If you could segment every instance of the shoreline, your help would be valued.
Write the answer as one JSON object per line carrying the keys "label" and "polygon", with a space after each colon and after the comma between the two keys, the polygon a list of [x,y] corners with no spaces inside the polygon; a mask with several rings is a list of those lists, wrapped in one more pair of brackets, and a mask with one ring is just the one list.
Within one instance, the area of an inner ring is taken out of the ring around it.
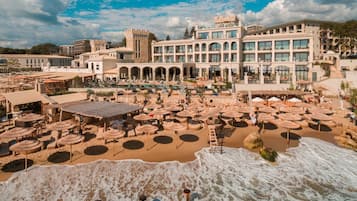
{"label": "shoreline", "polygon": [[[54,165],[60,165],[70,166],[83,165],[103,160],[113,161],[132,160],[138,160],[147,163],[168,163],[172,162],[187,163],[197,160],[196,153],[205,148],[209,148],[207,141],[207,128],[204,128],[198,131],[193,131],[189,130],[182,133],[191,133],[200,137],[197,142],[188,143],[190,142],[183,143],[177,150],[175,145],[178,141],[178,136],[165,132],[160,132],[154,136],[164,134],[172,137],[174,141],[170,144],[153,144],[152,139],[153,136],[139,136],[119,141],[114,149],[111,143],[105,144],[102,140],[92,139],[87,142],[73,146],[73,161],[71,162],[67,161],[62,163],[52,163],[46,160],[46,157],[57,152],[68,151],[68,147],[61,147],[54,150],[44,150],[28,155],[29,159],[34,160],[34,165],[48,167]],[[300,142],[299,140],[291,140],[288,147],[286,143],[286,139],[279,135],[285,130],[279,128],[275,130],[265,130],[261,136],[264,143],[264,146],[272,148],[279,153],[285,153],[288,148],[293,148],[299,146]],[[256,127],[249,126],[244,128],[236,128],[229,137],[225,137],[223,148],[242,148],[248,151],[255,153],[260,157],[258,150],[251,150],[244,148],[243,143],[244,138],[251,133],[257,130]],[[300,138],[309,137],[316,138],[333,144],[339,147],[333,137],[341,132],[341,127],[333,128],[332,131],[319,133],[308,127],[301,130],[293,131],[302,137]],[[129,150],[117,147],[124,142],[131,139],[139,140],[144,142],[144,147],[138,150]],[[104,146],[109,149],[103,154],[93,156],[84,154],[85,148],[91,146]],[[0,182],[5,182],[17,173],[0,171]],[[6,158],[8,162],[15,160],[25,158],[21,155],[15,156],[7,156]],[[146,149],[150,147],[150,151]],[[3,162],[2,164],[7,164]]]}

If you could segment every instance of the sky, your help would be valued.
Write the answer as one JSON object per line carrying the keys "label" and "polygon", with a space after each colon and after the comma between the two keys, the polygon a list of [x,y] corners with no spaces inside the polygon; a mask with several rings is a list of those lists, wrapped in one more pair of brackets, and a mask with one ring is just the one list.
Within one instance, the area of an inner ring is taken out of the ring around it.
{"label": "sky", "polygon": [[40,43],[50,42],[58,45],[65,44],[71,44],[74,40],[83,39],[105,39],[109,41],[121,41],[124,31],[130,28],[145,29],[151,31],[161,40],[168,34],[172,38],[181,38],[186,27],[190,27],[195,25],[212,26],[214,16],[221,15],[237,15],[244,25],[257,24],[268,26],[303,19],[342,21],[357,19],[357,0],[351,0],[10,0],[0,0],[0,47],[27,48]]}

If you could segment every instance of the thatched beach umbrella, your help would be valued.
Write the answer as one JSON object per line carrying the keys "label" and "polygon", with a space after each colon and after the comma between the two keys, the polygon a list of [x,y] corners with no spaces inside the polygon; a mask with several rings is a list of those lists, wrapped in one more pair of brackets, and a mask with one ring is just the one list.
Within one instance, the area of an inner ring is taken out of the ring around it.
{"label": "thatched beach umbrella", "polygon": [[143,113],[138,115],[137,115],[133,117],[134,120],[139,121],[147,121],[155,119],[154,117]]}
{"label": "thatched beach umbrella", "polygon": [[291,121],[288,121],[285,120],[281,121],[276,121],[278,122],[278,126],[283,128],[287,129],[287,144],[289,144],[290,140],[290,130],[292,129],[296,129],[300,128],[300,125]]}
{"label": "thatched beach umbrella", "polygon": [[275,113],[278,111],[270,107],[261,107],[257,109],[259,110],[258,111],[262,113],[271,113],[269,114],[274,113]]}
{"label": "thatched beach umbrella", "polygon": [[279,113],[278,118],[282,120],[293,121],[300,121],[302,118],[303,117],[298,114],[288,113],[282,113],[284,114],[280,114]]}
{"label": "thatched beach umbrella", "polygon": [[43,144],[39,141],[35,140],[24,140],[24,141],[17,143],[11,146],[9,149],[14,152],[15,152],[26,155],[25,156],[25,170],[27,170],[27,154],[35,152],[41,149],[42,145]]}
{"label": "thatched beach umbrella", "polygon": [[84,136],[72,134],[68,134],[70,135],[67,135],[59,139],[57,143],[61,145],[69,145],[70,147],[70,160],[72,163],[72,145],[77,144],[83,141],[84,140]]}
{"label": "thatched beach umbrella", "polygon": [[280,112],[291,113],[295,114],[299,114],[300,115],[305,113],[305,110],[303,108],[297,107],[281,107],[280,110]]}
{"label": "thatched beach umbrella", "polygon": [[269,122],[275,119],[274,116],[273,116],[270,114],[264,113],[262,113],[258,115],[258,119],[257,120],[262,123],[262,130],[264,130],[264,129],[265,125],[264,127],[265,122]]}
{"label": "thatched beach umbrella", "polygon": [[[125,132],[121,130],[120,131],[118,130],[109,130],[103,133],[103,137],[105,141],[108,140],[117,140],[124,137],[125,136]],[[114,142],[113,144],[113,148],[112,146],[113,152],[113,156],[114,154]]]}
{"label": "thatched beach umbrella", "polygon": [[153,125],[146,124],[146,125],[137,126],[135,129],[137,133],[151,134],[155,133],[158,129],[158,127]]}
{"label": "thatched beach umbrella", "polygon": [[332,117],[322,113],[314,112],[316,113],[312,113],[312,114],[308,116],[312,119],[315,120],[317,120],[318,124],[318,130],[320,133],[321,129],[321,121],[330,121],[334,119]]}
{"label": "thatched beach umbrella", "polygon": [[21,138],[32,136],[34,132],[37,129],[31,128],[26,128],[18,127],[11,129],[7,131],[6,131],[0,135],[0,138],[3,139],[16,139],[14,140],[18,141],[18,139],[23,139]]}

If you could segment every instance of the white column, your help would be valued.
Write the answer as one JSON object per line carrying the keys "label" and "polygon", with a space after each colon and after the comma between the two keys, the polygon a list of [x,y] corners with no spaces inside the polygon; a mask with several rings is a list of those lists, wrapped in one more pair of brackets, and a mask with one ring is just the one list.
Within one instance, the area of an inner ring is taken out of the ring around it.
{"label": "white column", "polygon": [[276,83],[279,84],[280,84],[280,74],[278,73],[276,73]]}
{"label": "white column", "polygon": [[264,84],[264,80],[263,69],[263,65],[258,66],[260,67],[260,77],[259,75],[260,79],[260,84]]}
{"label": "white column", "polygon": [[248,84],[248,77],[247,72],[244,72],[244,84]]}
{"label": "white column", "polygon": [[232,82],[232,69],[230,68],[228,68],[228,81],[231,82]]}

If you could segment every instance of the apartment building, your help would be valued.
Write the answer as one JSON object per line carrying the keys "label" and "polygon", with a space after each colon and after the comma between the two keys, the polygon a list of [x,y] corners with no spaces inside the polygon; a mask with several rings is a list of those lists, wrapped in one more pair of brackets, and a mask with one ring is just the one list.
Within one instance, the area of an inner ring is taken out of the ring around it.
{"label": "apartment building", "polygon": [[41,69],[42,67],[61,66],[71,66],[72,57],[68,57],[53,55],[45,55],[23,54],[0,54],[0,58],[4,60],[6,60],[6,64],[10,67],[15,68],[24,68]]}
{"label": "apartment building", "polygon": [[59,55],[63,56],[72,57],[74,56],[74,45],[60,45],[59,48]]}

